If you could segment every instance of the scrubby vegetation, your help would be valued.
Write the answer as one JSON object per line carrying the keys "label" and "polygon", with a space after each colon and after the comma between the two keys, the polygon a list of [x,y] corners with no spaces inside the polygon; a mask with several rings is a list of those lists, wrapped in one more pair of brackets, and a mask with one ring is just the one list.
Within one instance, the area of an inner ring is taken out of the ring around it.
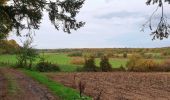
{"label": "scrubby vegetation", "polygon": [[30,70],[32,67],[32,65],[34,61],[35,61],[38,56],[38,53],[37,52],[31,45],[33,41],[30,39],[29,39],[24,42],[22,47],[20,47],[17,53],[17,67],[28,67]]}
{"label": "scrubby vegetation", "polygon": [[[49,62],[52,64],[57,64],[60,69],[60,71],[68,72],[83,71],[102,71],[106,71],[101,68],[100,69],[103,55],[107,56],[109,58],[108,61],[107,67],[109,68],[109,64],[111,65],[112,71],[169,71],[167,70],[162,70],[164,69],[168,69],[168,67],[162,67],[166,65],[164,65],[165,60],[170,58],[170,56],[167,55],[169,54],[163,55],[162,56],[162,52],[168,52],[169,48],[161,48],[154,50],[153,48],[153,53],[151,53],[152,49],[119,49],[115,49],[117,51],[113,51],[114,49],[93,49],[84,49],[86,50],[76,49],[74,52],[74,49],[62,50],[54,51],[56,50],[52,51],[57,53],[48,53],[52,50],[46,51],[36,50],[32,48],[36,56],[37,52],[40,55],[33,58],[29,55],[34,53],[24,53],[27,51],[25,50],[22,55],[20,52],[20,58],[26,58],[27,64],[23,66],[24,68],[37,69],[33,66],[36,66],[39,61],[42,57],[45,58],[45,61],[40,61],[41,62]],[[14,65],[19,59],[16,59],[19,55],[11,55],[7,54],[5,55],[1,55],[0,58],[0,64],[3,65]],[[79,52],[77,53],[82,53],[83,56],[77,56],[71,57],[67,55],[73,52],[74,53]],[[87,62],[89,63],[90,56],[92,56],[94,60],[94,64],[90,65],[92,68],[87,65]],[[130,53],[130,50],[134,51],[134,53]],[[18,50],[18,51],[22,50],[23,47],[19,47],[22,49]],[[159,50],[163,50],[160,54]],[[21,67],[21,64],[16,66]],[[32,66],[32,68],[29,67],[29,65]],[[119,50],[121,51],[119,53],[118,50]],[[29,60],[33,59],[32,60],[32,61]],[[32,50],[27,50],[30,51]],[[102,50],[107,50],[105,51]],[[86,64],[87,66],[85,67]]]}
{"label": "scrubby vegetation", "polygon": [[[66,87],[65,86],[54,81],[50,79],[46,76],[44,74],[33,71],[26,70],[22,70],[24,73],[36,80],[40,83],[48,87],[55,95],[59,96],[61,100],[92,100],[91,98],[86,96],[82,95],[82,97],[80,97],[79,92],[73,89]],[[86,99],[81,99],[84,98]]]}
{"label": "scrubby vegetation", "polygon": [[60,71],[60,69],[58,65],[47,62],[41,62],[36,65],[36,70],[42,72],[51,72]]}
{"label": "scrubby vegetation", "polygon": [[105,72],[112,71],[112,67],[110,63],[109,62],[109,58],[107,56],[103,56],[102,58],[101,56],[100,69],[101,71]]}
{"label": "scrubby vegetation", "polygon": [[89,71],[96,72],[97,70],[97,66],[95,64],[95,60],[93,56],[89,56],[91,57],[86,57],[85,59],[85,63],[83,67],[83,71],[84,71],[91,72]]}
{"label": "scrubby vegetation", "polygon": [[143,72],[159,71],[161,72],[161,71],[165,72],[170,71],[170,61],[168,60],[166,60],[166,61],[162,63],[156,62],[154,60],[150,59],[143,59],[141,56],[137,55],[133,55],[127,63],[127,66],[126,66],[128,70],[128,71]]}
{"label": "scrubby vegetation", "polygon": [[75,57],[71,59],[70,64],[79,65],[84,65],[85,63],[85,62],[84,58],[79,57]]}

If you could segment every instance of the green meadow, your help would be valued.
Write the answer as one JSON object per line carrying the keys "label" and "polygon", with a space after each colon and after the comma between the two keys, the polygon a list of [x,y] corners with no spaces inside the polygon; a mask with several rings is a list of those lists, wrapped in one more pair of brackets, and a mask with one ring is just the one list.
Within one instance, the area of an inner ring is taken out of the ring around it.
{"label": "green meadow", "polygon": [[[67,55],[67,54],[60,53],[62,54],[56,53],[46,53],[44,54],[40,54],[41,58],[43,55],[45,59],[45,61],[50,62],[54,64],[58,64],[62,72],[72,72],[77,71],[75,70],[79,67],[81,67],[84,65],[75,65],[70,63],[70,62],[72,58],[68,56]],[[110,58],[110,60],[109,61],[113,68],[119,68],[121,66],[125,67],[128,60],[129,59],[123,58]],[[16,64],[17,61],[16,56],[17,55],[0,55],[0,63],[3,64],[1,63],[6,63],[10,65]],[[95,61],[96,61],[96,65],[99,66],[100,64],[100,58],[96,58]],[[158,62],[162,62],[164,60],[160,59],[153,59]],[[35,63],[39,62],[40,60],[38,57]]]}

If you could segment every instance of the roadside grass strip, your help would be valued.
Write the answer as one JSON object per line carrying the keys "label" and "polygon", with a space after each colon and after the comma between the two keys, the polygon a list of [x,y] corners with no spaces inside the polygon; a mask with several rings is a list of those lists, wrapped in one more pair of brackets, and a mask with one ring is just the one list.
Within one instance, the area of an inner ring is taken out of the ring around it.
{"label": "roadside grass strip", "polygon": [[48,90],[50,90],[57,96],[62,100],[92,100],[90,97],[86,96],[80,98],[79,92],[71,88],[65,87],[65,86],[54,81],[48,78],[48,77],[41,73],[33,71],[29,71],[29,70],[22,69],[22,73],[23,71],[24,73],[40,83],[41,84],[46,85],[44,86],[48,86],[46,87],[50,89]]}

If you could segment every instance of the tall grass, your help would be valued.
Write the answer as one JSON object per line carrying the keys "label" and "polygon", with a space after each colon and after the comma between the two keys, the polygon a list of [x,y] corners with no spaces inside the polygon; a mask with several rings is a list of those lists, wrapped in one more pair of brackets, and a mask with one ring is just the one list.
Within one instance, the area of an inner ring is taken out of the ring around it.
{"label": "tall grass", "polygon": [[[79,92],[75,90],[64,86],[64,85],[57,83],[54,81],[50,79],[46,76],[43,74],[37,72],[26,70],[23,69],[22,72],[23,72],[37,81],[41,84],[42,84],[48,87],[55,95],[59,96],[61,100],[82,100],[78,98],[80,98]],[[85,100],[93,100],[89,97],[85,97],[88,98]]]}

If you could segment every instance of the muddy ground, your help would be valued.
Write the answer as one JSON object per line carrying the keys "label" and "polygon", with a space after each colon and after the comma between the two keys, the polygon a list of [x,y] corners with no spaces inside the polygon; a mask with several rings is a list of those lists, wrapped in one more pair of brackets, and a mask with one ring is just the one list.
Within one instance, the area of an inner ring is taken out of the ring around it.
{"label": "muddy ground", "polygon": [[55,96],[53,96],[51,92],[45,87],[36,82],[32,79],[28,77],[21,72],[17,70],[9,68],[0,68],[0,100],[57,100],[59,99]]}
{"label": "muddy ground", "polygon": [[78,89],[78,83],[81,81],[86,84],[85,87],[85,94],[91,96],[95,99],[100,97],[100,100],[170,100],[170,73],[137,73],[119,72],[115,72],[111,73],[60,73],[56,74],[56,73],[51,74],[47,74],[50,78],[67,86]]}

